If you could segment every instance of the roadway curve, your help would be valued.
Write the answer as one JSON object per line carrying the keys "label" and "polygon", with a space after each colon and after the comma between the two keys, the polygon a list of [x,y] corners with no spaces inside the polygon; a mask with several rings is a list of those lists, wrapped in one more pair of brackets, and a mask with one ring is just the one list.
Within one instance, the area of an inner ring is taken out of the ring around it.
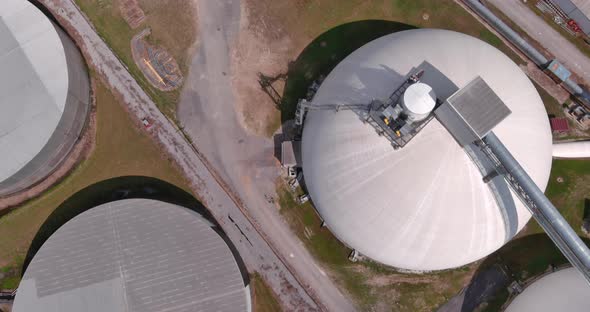
{"label": "roadway curve", "polygon": [[585,55],[574,45],[555,30],[520,0],[486,0],[498,9],[526,32],[529,36],[537,41],[570,70],[583,79],[586,85],[590,80],[590,59]]}
{"label": "roadway curve", "polygon": [[198,26],[198,50],[192,62],[181,96],[177,116],[184,129],[215,169],[244,202],[249,212],[286,262],[294,271],[303,284],[310,286],[315,297],[327,310],[343,312],[354,310],[352,303],[342,295],[287,224],[279,213],[276,204],[268,202],[267,196],[275,197],[276,181],[280,172],[274,154],[274,145],[273,140],[248,134],[238,121],[231,82],[231,48],[240,31],[240,17],[241,9],[239,0],[201,0],[197,2]]}
{"label": "roadway curve", "polygon": [[[328,309],[335,311],[345,311],[342,305],[337,305],[328,298],[320,297],[322,301],[316,299],[313,292],[307,285],[318,287],[334,287],[310,278],[306,271],[313,271],[312,266],[307,267],[302,271],[299,265],[296,272],[301,275],[296,277],[281,257],[269,243],[238,198],[227,186],[222,178],[197,149],[187,141],[178,128],[161,113],[155,104],[137,83],[125,67],[105,43],[72,0],[38,0],[50,11],[73,38],[81,49],[89,65],[96,70],[103,80],[122,101],[130,115],[140,126],[142,118],[148,118],[154,121],[154,126],[150,128],[149,134],[165,153],[176,162],[184,175],[191,183],[191,188],[209,209],[238,250],[246,265],[250,271],[255,270],[259,272],[278,295],[282,305],[288,311],[316,311],[324,308],[322,304],[326,305]],[[211,0],[198,2],[211,4],[219,2]],[[206,134],[211,134],[214,129],[210,129]],[[348,303],[343,298],[340,302]],[[231,93],[228,88],[224,92]]]}

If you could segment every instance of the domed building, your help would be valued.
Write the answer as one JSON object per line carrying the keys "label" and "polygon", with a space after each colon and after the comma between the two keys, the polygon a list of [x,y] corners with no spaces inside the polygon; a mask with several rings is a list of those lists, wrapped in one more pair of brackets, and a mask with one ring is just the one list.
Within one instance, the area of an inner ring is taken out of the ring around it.
{"label": "domed building", "polygon": [[[532,216],[515,194],[507,188],[499,201],[496,193],[482,177],[480,170],[456,139],[437,118],[432,118],[401,148],[393,148],[390,140],[367,122],[359,105],[393,97],[392,92],[418,72],[421,81],[409,87],[399,97],[406,123],[425,118],[434,107],[454,96],[463,88],[484,85],[508,108],[509,115],[498,116],[493,130],[542,191],[547,186],[552,160],[552,139],[547,116],[543,103],[533,84],[512,60],[489,44],[464,34],[445,30],[419,29],[399,32],[379,38],[358,49],[341,62],[326,78],[311,101],[314,106],[353,107],[347,110],[312,109],[306,113],[302,137],[302,165],[306,187],[315,206],[327,226],[340,241],[367,257],[384,264],[405,270],[428,271],[455,268],[475,261],[492,253],[513,237]],[[396,136],[403,136],[403,128],[396,127]]]}
{"label": "domed building", "polygon": [[125,199],[99,205],[78,215],[67,222],[48,238],[34,256],[27,268],[18,289],[13,307],[13,312],[88,312],[225,311],[251,311],[250,294],[246,272],[240,269],[241,258],[233,253],[220,231],[212,224],[199,214],[183,207],[151,199]]}
{"label": "domed building", "polygon": [[22,191],[39,182],[56,170],[70,152],[81,134],[86,122],[90,106],[90,87],[89,78],[83,58],[75,45],[67,35],[38,9],[27,0],[2,0],[0,4],[0,80],[0,197]]}
{"label": "domed building", "polygon": [[580,312],[585,312],[589,310],[588,299],[590,292],[590,286],[581,274],[575,268],[570,267],[546,275],[535,281],[530,285],[525,288],[523,292],[515,297],[505,310],[507,312],[550,312],[557,311]]}

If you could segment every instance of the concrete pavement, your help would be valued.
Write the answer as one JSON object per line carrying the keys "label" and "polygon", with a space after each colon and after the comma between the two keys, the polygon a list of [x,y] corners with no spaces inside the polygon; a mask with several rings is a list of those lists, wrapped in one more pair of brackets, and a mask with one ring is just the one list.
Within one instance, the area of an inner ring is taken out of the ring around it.
{"label": "concrete pavement", "polygon": [[[89,65],[95,69],[112,91],[120,97],[130,115],[140,124],[140,120],[146,117],[154,121],[154,125],[150,130],[150,134],[157,144],[174,160],[191,183],[191,188],[201,199],[221,225],[228,236],[236,246],[249,270],[258,270],[277,294],[284,308],[289,311],[315,311],[321,308],[310,295],[311,291],[301,284],[275,252],[251,221],[239,198],[234,195],[219,175],[203,156],[183,136],[180,132],[158,109],[155,104],[136,82],[125,67],[100,37],[72,0],[40,0],[46,6],[73,38],[82,50]],[[212,3],[218,1],[204,1]]]}
{"label": "concrete pavement", "polygon": [[189,74],[185,83],[177,113],[178,119],[194,143],[229,185],[243,201],[249,212],[278,252],[304,284],[310,286],[317,299],[330,311],[354,311],[352,303],[339,291],[279,214],[276,204],[268,202],[265,195],[276,197],[275,182],[279,174],[278,162],[274,157],[274,144],[271,139],[249,135],[241,126],[236,115],[235,101],[231,84],[231,48],[240,31],[240,0],[217,1],[213,0],[197,0],[198,8],[199,49],[192,62]]}
{"label": "concrete pavement", "polygon": [[587,84],[590,82],[590,59],[575,46],[550,26],[543,19],[538,16],[520,0],[486,0],[491,4],[497,8],[526,32],[529,36],[537,41],[563,64],[569,69],[586,81],[579,82]]}

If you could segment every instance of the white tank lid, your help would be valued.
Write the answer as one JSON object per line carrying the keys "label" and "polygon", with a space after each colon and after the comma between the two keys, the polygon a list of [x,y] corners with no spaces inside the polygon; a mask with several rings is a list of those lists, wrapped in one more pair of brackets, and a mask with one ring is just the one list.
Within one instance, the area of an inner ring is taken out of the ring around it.
{"label": "white tank lid", "polygon": [[409,86],[406,90],[403,95],[403,103],[404,107],[412,113],[421,115],[430,113],[434,109],[436,102],[436,97],[433,89],[428,85],[424,83],[416,83]]}

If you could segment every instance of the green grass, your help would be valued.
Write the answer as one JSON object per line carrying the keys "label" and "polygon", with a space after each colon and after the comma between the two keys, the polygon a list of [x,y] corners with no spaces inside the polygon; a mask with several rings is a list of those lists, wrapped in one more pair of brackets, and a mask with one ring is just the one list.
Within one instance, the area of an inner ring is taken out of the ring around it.
{"label": "green grass", "polygon": [[20,282],[20,278],[17,276],[12,276],[14,277],[9,277],[2,280],[2,284],[0,286],[1,289],[12,290],[17,288]]}
{"label": "green grass", "polygon": [[[183,12],[169,12],[173,9],[165,9],[155,10],[154,17],[149,16],[144,24],[133,31],[121,16],[117,0],[76,0],[77,4],[90,20],[99,34],[125,65],[131,74],[157,105],[161,111],[174,121],[176,117],[176,107],[180,94],[180,89],[168,92],[161,91],[151,85],[147,79],[133,61],[130,42],[133,36],[147,26],[152,27],[152,34],[148,38],[151,42],[169,44],[165,47],[176,59],[185,78],[188,73],[188,59],[187,50],[194,41],[194,30],[188,29],[184,26],[179,26],[179,22],[193,26]],[[145,2],[153,6],[154,0],[139,0],[140,4]],[[171,31],[166,32],[164,28],[169,26],[171,28],[176,27],[175,32]],[[163,15],[168,18],[163,21],[157,18]],[[171,13],[180,17],[175,21],[174,16],[168,17]],[[172,41],[166,37],[174,37],[178,39]],[[151,13],[147,10],[146,14]],[[176,7],[172,5],[167,7]]]}
{"label": "green grass", "polygon": [[80,190],[88,186],[113,177],[126,176],[143,176],[154,177],[180,187],[185,190],[189,190],[186,181],[174,167],[169,159],[164,158],[159,150],[146,134],[134,127],[134,123],[123,108],[104,85],[97,81],[97,122],[96,145],[91,155],[60,183],[56,185],[39,197],[26,203],[0,218],[0,265],[14,273],[9,278],[18,276],[25,256],[33,239],[42,225],[53,211],[64,201]]}
{"label": "green grass", "polygon": [[254,311],[259,312],[279,312],[283,310],[278,301],[275,294],[270,287],[266,284],[261,276],[257,273],[250,276],[251,285],[251,289],[253,300]]}
{"label": "green grass", "polygon": [[[548,186],[546,192],[547,196],[560,211],[576,232],[582,235],[581,228],[583,218],[584,210],[589,208],[586,200],[590,198],[590,184],[587,182],[590,181],[590,161],[581,159],[577,160],[554,159],[553,165]],[[536,222],[530,224],[527,233],[536,233],[542,231]],[[562,177],[565,181],[562,183],[556,182],[558,177]]]}

